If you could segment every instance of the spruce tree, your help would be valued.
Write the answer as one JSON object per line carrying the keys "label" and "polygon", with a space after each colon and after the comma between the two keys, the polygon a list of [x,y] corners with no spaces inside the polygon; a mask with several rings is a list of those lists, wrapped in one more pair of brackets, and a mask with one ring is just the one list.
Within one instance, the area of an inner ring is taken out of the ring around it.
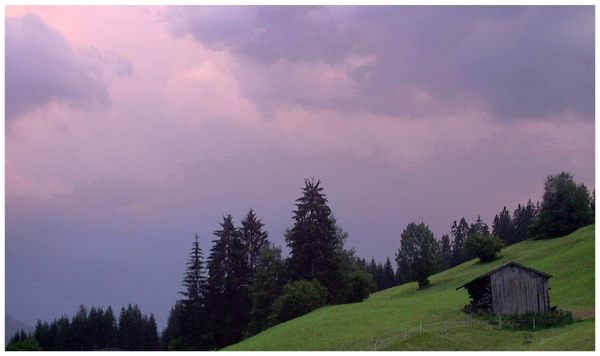
{"label": "spruce tree", "polygon": [[91,307],[88,316],[88,330],[86,338],[89,339],[90,349],[95,351],[99,349],[100,337],[99,333],[100,329],[99,308],[98,311],[95,307]]}
{"label": "spruce tree", "polygon": [[450,238],[447,234],[444,234],[441,239],[440,244],[440,248],[439,252],[440,256],[440,263],[439,267],[440,271],[446,270],[451,266],[452,260],[452,250]]}
{"label": "spruce tree", "polygon": [[384,265],[383,270],[384,289],[390,288],[394,286],[395,284],[395,276],[393,268],[390,260],[388,256]]}
{"label": "spruce tree", "polygon": [[39,345],[43,350],[48,351],[53,350],[52,343],[50,328],[49,323],[38,320],[36,324],[35,330],[33,334],[34,337],[37,341]]}
{"label": "spruce tree", "polygon": [[380,271],[378,267],[378,263],[375,262],[374,258],[372,258],[370,262],[367,264],[365,260],[365,271],[371,275],[374,285],[374,291],[378,291],[382,290],[382,286],[381,286],[379,281],[381,280],[380,273]]}
{"label": "spruce tree", "polygon": [[506,246],[517,242],[515,228],[508,210],[505,205],[502,210],[499,214],[494,217],[492,228],[492,234],[501,238]]}
{"label": "spruce tree", "polygon": [[57,327],[57,339],[56,346],[57,350],[63,350],[68,351],[77,350],[73,345],[74,343],[72,339],[71,332],[72,331],[71,326],[70,320],[65,316],[61,316],[56,323]]}
{"label": "spruce tree", "polygon": [[327,204],[327,200],[320,181],[306,179],[302,196],[296,200],[296,209],[294,213],[294,225],[286,236],[286,242],[290,249],[288,264],[292,279],[297,280],[317,280],[329,291],[329,302],[338,302],[340,295],[337,284],[340,278],[339,264],[340,264],[339,254],[344,243],[337,234],[335,222],[331,217],[331,210]]}
{"label": "spruce tree", "polygon": [[453,238],[452,247],[452,267],[460,264],[468,260],[469,254],[464,248],[464,241],[468,236],[469,230],[469,226],[465,219],[461,217],[460,223],[454,222],[451,228],[451,233]]}
{"label": "spruce tree", "polygon": [[186,348],[197,349],[202,349],[204,348],[201,342],[201,336],[205,331],[206,324],[207,320],[204,306],[206,293],[206,282],[202,258],[202,250],[199,245],[198,239],[198,235],[196,234],[193,241],[182,283],[184,290],[179,293],[184,297],[182,301],[184,318],[178,320],[184,324],[179,326],[181,332],[180,336],[184,338],[184,343]]}
{"label": "spruce tree", "polygon": [[525,206],[519,204],[513,213],[513,221],[515,232],[515,242],[523,241],[529,238],[529,233],[528,229],[534,220],[539,210],[539,202],[535,206],[530,199]]}
{"label": "spruce tree", "polygon": [[104,348],[111,348],[116,346],[116,339],[117,331],[116,320],[113,312],[110,305],[104,313],[102,320],[102,333],[104,341]]}
{"label": "spruce tree", "polygon": [[210,329],[212,335],[211,348],[220,348],[240,340],[247,326],[250,308],[248,269],[245,249],[241,239],[240,232],[234,225],[232,215],[226,215],[220,225],[221,229],[214,232],[217,239],[213,241],[213,245],[208,261],[207,298],[206,303],[210,321]]}
{"label": "spruce tree", "polygon": [[87,309],[82,305],[80,305],[79,309],[75,316],[72,319],[71,325],[72,347],[73,351],[80,351],[89,350],[87,343],[86,345],[87,321]]}
{"label": "spruce tree", "polygon": [[255,273],[261,249],[268,243],[268,233],[263,230],[264,225],[261,220],[257,218],[256,214],[251,209],[245,218],[241,222],[242,227],[240,228],[242,242],[246,251],[249,278],[251,281]]}
{"label": "spruce tree", "polygon": [[178,292],[184,296],[184,303],[198,307],[202,306],[205,290],[205,278],[203,268],[202,255],[202,251],[199,245],[198,239],[198,235],[196,234],[193,242],[192,247],[186,267],[182,284],[185,290]]}
{"label": "spruce tree", "polygon": [[188,348],[187,334],[189,330],[186,328],[187,322],[187,316],[182,300],[178,300],[171,309],[169,315],[166,328],[162,331],[161,340],[162,349],[169,351],[184,350]]}
{"label": "spruce tree", "polygon": [[159,341],[157,325],[153,314],[151,314],[147,321],[145,328],[144,337],[144,349],[150,351],[158,351],[160,348],[160,343]]}
{"label": "spruce tree", "polygon": [[386,289],[386,284],[384,272],[384,267],[382,263],[381,262],[377,262],[376,267],[376,271],[375,282],[378,287],[379,291],[380,290]]}
{"label": "spruce tree", "polygon": [[[182,282],[183,291],[178,292],[183,296],[183,299],[176,302],[175,306],[171,309],[168,321],[167,326],[162,335],[162,342],[164,350],[204,350],[208,349],[207,337],[206,337],[209,318],[207,314],[206,301],[208,294],[208,288],[205,275],[202,250],[199,244],[197,233],[193,240]],[[153,315],[152,314],[147,324],[152,328]],[[153,342],[147,347],[159,347]]]}

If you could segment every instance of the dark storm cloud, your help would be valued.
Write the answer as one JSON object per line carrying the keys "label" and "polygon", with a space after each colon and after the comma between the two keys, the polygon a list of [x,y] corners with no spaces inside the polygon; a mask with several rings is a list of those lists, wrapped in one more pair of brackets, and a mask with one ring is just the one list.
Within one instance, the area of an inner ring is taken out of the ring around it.
{"label": "dark storm cloud", "polygon": [[294,63],[324,61],[331,64],[339,63],[350,56],[376,56],[376,61],[345,71],[356,82],[356,90],[351,98],[343,96],[335,100],[304,100],[296,95],[282,97],[278,75],[272,75],[273,96],[255,95],[255,86],[249,85],[245,95],[263,105],[270,99],[276,103],[291,103],[316,106],[333,106],[348,110],[364,109],[376,113],[420,116],[436,114],[467,106],[483,106],[499,120],[548,117],[572,116],[588,119],[594,118],[594,9],[590,6],[475,6],[434,7],[427,6],[328,7],[214,7],[172,8],[168,14],[170,28],[175,35],[189,35],[205,45],[230,51],[243,60],[270,66],[279,61]]}
{"label": "dark storm cloud", "polygon": [[102,77],[107,67],[109,72],[122,76],[130,76],[133,70],[131,65],[114,54],[102,52],[93,48],[78,52],[74,51],[61,33],[52,29],[36,15],[28,14],[23,16],[6,17],[6,118],[10,120],[37,108],[43,108],[53,102],[68,103],[81,108],[106,106],[109,101],[105,79]]}

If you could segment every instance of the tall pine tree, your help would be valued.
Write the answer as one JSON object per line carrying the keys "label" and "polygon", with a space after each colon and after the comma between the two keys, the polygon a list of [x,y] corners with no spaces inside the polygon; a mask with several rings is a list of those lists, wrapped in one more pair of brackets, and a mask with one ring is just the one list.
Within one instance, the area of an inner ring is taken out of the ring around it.
{"label": "tall pine tree", "polygon": [[242,242],[245,248],[247,257],[247,262],[250,278],[251,281],[255,273],[261,249],[268,243],[268,233],[263,230],[264,225],[261,220],[257,218],[256,214],[251,209],[245,218],[241,222],[241,230],[240,228]]}
{"label": "tall pine tree", "polygon": [[515,229],[510,213],[505,205],[502,210],[499,214],[494,217],[492,228],[492,234],[501,238],[504,242],[506,246],[517,242],[515,231]]}
{"label": "tall pine tree", "polygon": [[247,263],[245,247],[241,239],[240,231],[234,226],[232,215],[226,215],[221,224],[221,229],[214,232],[217,238],[214,242],[208,261],[207,298],[206,305],[210,320],[210,327],[212,339],[211,346],[217,349],[241,340],[248,323],[250,307],[249,284],[249,269]]}
{"label": "tall pine tree", "polygon": [[[205,309],[205,300],[207,292],[206,280],[204,271],[202,250],[199,245],[198,235],[196,234],[193,241],[182,283],[184,290],[179,293],[184,297],[172,308],[166,331],[163,334],[163,344],[166,349],[193,350],[206,350],[208,347],[207,342],[205,337],[207,325],[207,317]],[[149,320],[150,325],[153,320]],[[153,343],[150,347],[154,347]]]}
{"label": "tall pine tree", "polygon": [[446,270],[451,266],[452,260],[452,250],[450,238],[447,234],[444,234],[441,239],[440,243],[439,256],[439,263],[438,267],[440,271]]}
{"label": "tall pine tree", "polygon": [[452,247],[452,262],[451,267],[455,266],[464,262],[468,259],[468,252],[464,248],[464,242],[468,236],[469,230],[469,226],[465,219],[461,218],[460,222],[458,224],[455,220],[451,228],[451,233],[453,238]]}
{"label": "tall pine tree", "polygon": [[202,251],[199,245],[198,239],[198,235],[196,234],[193,242],[192,247],[186,267],[182,284],[185,290],[180,292],[184,297],[183,301],[186,304],[202,306],[205,292],[205,278],[203,268],[202,255]]}
{"label": "tall pine tree", "polygon": [[395,274],[390,260],[388,256],[385,263],[383,266],[383,289],[391,288],[392,287],[396,285],[395,280]]}
{"label": "tall pine tree", "polygon": [[331,217],[331,210],[327,204],[327,200],[320,181],[314,180],[305,180],[302,197],[296,199],[296,209],[294,213],[294,224],[286,237],[286,242],[290,249],[290,256],[288,262],[289,270],[293,279],[317,280],[329,291],[329,302],[338,302],[341,297],[337,285],[340,278],[339,263],[340,265],[339,253],[342,248],[343,242],[337,233],[335,223]]}
{"label": "tall pine tree", "polygon": [[515,231],[515,237],[514,241],[517,242],[523,241],[529,238],[529,227],[535,218],[539,207],[539,201],[537,207],[533,204],[531,200],[528,200],[527,204],[523,206],[519,204],[513,213],[513,219],[512,219]]}

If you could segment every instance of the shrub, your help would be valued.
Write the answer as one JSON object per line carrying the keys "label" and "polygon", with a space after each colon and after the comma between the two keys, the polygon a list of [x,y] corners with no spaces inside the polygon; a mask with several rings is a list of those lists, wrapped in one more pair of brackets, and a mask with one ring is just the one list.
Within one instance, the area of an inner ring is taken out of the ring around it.
{"label": "shrub", "polygon": [[496,253],[500,251],[505,245],[503,241],[498,237],[493,235],[487,234],[475,233],[470,235],[465,241],[465,248],[479,258],[483,262],[493,261],[496,257]]}
{"label": "shrub", "polygon": [[273,305],[272,312],[269,319],[274,324],[286,321],[308,313],[313,310],[325,305],[327,295],[327,291],[318,281],[314,280],[310,282],[305,280],[300,280],[289,283],[284,286],[282,294],[276,299]]}
{"label": "shrub", "polygon": [[348,281],[348,290],[346,300],[347,303],[361,302],[367,298],[371,292],[375,288],[375,284],[373,280],[373,276],[371,274],[357,268],[349,272]]}

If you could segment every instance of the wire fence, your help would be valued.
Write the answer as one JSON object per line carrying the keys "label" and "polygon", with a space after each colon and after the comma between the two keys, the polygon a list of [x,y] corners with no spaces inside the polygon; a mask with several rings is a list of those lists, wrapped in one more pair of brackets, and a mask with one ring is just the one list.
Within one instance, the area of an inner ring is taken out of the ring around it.
{"label": "wire fence", "polygon": [[388,338],[376,339],[367,347],[360,351],[371,351],[386,350],[392,343],[405,341],[414,336],[419,334],[428,333],[444,334],[452,330],[475,328],[497,329],[502,328],[502,324],[497,325],[493,325],[486,321],[478,319],[470,318],[470,319],[458,321],[452,320],[454,321],[428,322],[420,322],[416,325],[411,327],[406,327],[397,334]]}
{"label": "wire fence", "polygon": [[485,329],[508,329],[529,330],[533,331],[553,326],[568,324],[573,322],[572,312],[558,310],[548,313],[535,313],[517,317],[492,316],[489,320],[484,320],[470,316],[468,320],[451,321],[445,320],[437,322],[420,322],[416,325],[399,330],[399,333],[391,337],[382,339],[376,339],[366,348],[361,351],[371,351],[384,350],[393,343],[407,340],[412,336],[425,333],[434,333],[438,334],[447,333],[451,330],[474,328]]}

